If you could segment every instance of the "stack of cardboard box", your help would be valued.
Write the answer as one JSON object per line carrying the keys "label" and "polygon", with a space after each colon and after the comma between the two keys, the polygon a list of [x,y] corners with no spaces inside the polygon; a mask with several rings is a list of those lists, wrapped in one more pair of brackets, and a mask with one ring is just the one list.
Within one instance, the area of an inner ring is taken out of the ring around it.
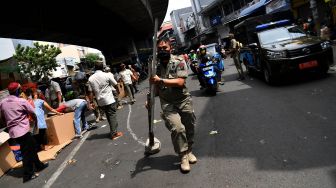
{"label": "stack of cardboard box", "polygon": [[[48,127],[47,131],[48,141],[48,145],[56,146],[54,148],[46,151],[39,152],[39,157],[41,161],[47,161],[55,158],[55,157],[60,150],[71,142],[75,135],[74,125],[73,124],[74,114],[73,112],[67,113],[63,115],[46,118],[46,120]],[[22,167],[22,163],[17,163],[14,155],[9,146],[8,141],[9,137],[8,133],[4,132],[0,132],[0,177],[7,171],[12,168]]]}
{"label": "stack of cardboard box", "polygon": [[0,132],[0,176],[2,176],[5,172],[14,167],[14,166],[17,162],[14,155],[9,146],[8,142],[9,138],[10,138],[8,133],[4,132]]}
{"label": "stack of cardboard box", "polygon": [[75,134],[75,132],[73,122],[74,118],[74,114],[72,111],[71,113],[67,113],[63,115],[57,116],[53,116],[45,119],[48,126],[47,132],[48,138],[48,145],[59,145],[64,143],[74,138]]}

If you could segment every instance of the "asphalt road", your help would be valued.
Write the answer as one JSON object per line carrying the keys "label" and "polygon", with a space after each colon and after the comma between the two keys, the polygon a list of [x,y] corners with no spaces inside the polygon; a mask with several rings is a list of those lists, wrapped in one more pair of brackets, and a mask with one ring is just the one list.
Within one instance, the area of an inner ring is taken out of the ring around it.
{"label": "asphalt road", "polygon": [[[174,152],[170,139],[170,135],[159,116],[160,109],[157,101],[155,120],[160,121],[155,124],[155,134],[162,143],[161,153],[145,158],[143,143],[147,138],[147,113],[144,107],[145,95],[148,89],[145,82],[141,86],[141,92],[136,95],[137,102],[133,105],[126,105],[118,113],[119,128],[125,135],[117,140],[113,141],[108,138],[109,129],[106,122],[99,123],[100,128],[89,132],[72,158],[67,157],[82,140],[76,140],[59,154],[56,160],[50,162],[50,167],[40,173],[40,177],[26,184],[22,184],[21,170],[15,170],[11,171],[0,179],[0,187],[42,187],[46,185],[53,187],[169,187],[220,187],[256,187],[260,188],[295,187],[336,187],[336,72],[330,71],[329,76],[323,78],[308,74],[293,78],[277,86],[266,85],[261,78],[249,78],[243,81],[236,81],[237,74],[231,60],[226,60],[226,69],[224,75],[226,82],[220,89],[216,96],[212,97],[199,90],[197,78],[191,75],[188,80],[189,89],[193,97],[195,111],[197,122],[194,152],[198,158],[198,163],[194,164],[190,173],[182,174],[179,169],[179,159]],[[63,171],[57,170],[66,159],[76,159],[75,163],[66,165]],[[56,178],[54,183],[50,184],[50,178]],[[217,131],[217,134],[210,134],[211,131]]]}

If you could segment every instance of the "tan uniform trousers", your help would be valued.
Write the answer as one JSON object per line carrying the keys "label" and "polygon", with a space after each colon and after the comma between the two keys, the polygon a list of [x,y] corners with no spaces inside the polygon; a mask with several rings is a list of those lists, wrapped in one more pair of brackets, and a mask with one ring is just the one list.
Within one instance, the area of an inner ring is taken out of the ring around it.
{"label": "tan uniform trousers", "polygon": [[163,112],[161,116],[164,121],[166,126],[171,133],[171,137],[175,152],[179,154],[186,151],[191,150],[192,145],[194,141],[194,137],[195,125],[196,118],[193,110],[192,99],[188,98],[187,100],[178,105],[174,104],[162,104],[162,101],[161,101]]}
{"label": "tan uniform trousers", "polygon": [[244,73],[241,63],[240,63],[238,58],[238,54],[234,54],[232,58],[233,58],[234,63],[238,72],[239,78],[244,78]]}

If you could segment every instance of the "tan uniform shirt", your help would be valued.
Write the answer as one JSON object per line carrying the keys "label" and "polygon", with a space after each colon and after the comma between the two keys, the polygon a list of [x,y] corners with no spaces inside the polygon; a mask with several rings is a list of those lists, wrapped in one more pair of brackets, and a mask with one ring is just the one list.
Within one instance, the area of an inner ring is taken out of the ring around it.
{"label": "tan uniform shirt", "polygon": [[[169,62],[166,67],[161,64],[157,67],[157,75],[162,78],[167,79],[183,78],[187,78],[188,76],[187,66],[184,60],[184,57],[182,56],[171,55],[170,61]],[[170,104],[175,104],[177,105],[183,103],[185,100],[189,99],[190,95],[186,87],[187,86],[185,86],[181,88],[175,87],[171,87],[159,86],[159,95],[161,102],[162,108],[164,111],[166,107]]]}

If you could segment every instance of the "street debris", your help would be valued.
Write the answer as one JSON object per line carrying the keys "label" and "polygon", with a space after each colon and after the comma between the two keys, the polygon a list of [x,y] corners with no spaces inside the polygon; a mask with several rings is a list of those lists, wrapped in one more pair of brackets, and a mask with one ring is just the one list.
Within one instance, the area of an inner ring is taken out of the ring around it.
{"label": "street debris", "polygon": [[75,159],[70,159],[67,163],[68,165],[76,163],[78,161]]}
{"label": "street debris", "polygon": [[323,137],[325,141],[326,140],[329,138],[326,136]]}
{"label": "street debris", "polygon": [[100,179],[103,179],[105,176],[105,174],[101,174],[100,177]]}
{"label": "street debris", "polygon": [[124,143],[125,146],[127,143]]}
{"label": "street debris", "polygon": [[118,144],[116,143],[113,145],[118,146]]}
{"label": "street debris", "polygon": [[267,142],[263,139],[258,142],[261,142],[259,143],[263,145]]}
{"label": "street debris", "polygon": [[324,120],[327,120],[328,118],[324,116],[320,115],[320,118]]}
{"label": "street debris", "polygon": [[120,163],[120,161],[119,160],[115,162],[115,165],[119,165]]}
{"label": "street debris", "polygon": [[312,95],[317,95],[323,92],[323,90],[321,89],[314,89],[312,93]]}
{"label": "street debris", "polygon": [[218,131],[216,130],[211,131],[209,134],[212,135],[218,134]]}
{"label": "street debris", "polygon": [[314,113],[313,115],[312,112],[307,112],[307,114],[308,114],[319,117],[320,118],[324,120],[327,120],[328,118],[320,114]]}
{"label": "street debris", "polygon": [[113,159],[114,158],[109,158],[104,161],[106,164],[109,164]]}
{"label": "street debris", "polygon": [[107,126],[106,124],[105,124],[100,127],[103,128]]}
{"label": "street debris", "polygon": [[154,124],[158,123],[162,121],[161,119],[159,120],[155,120],[154,118],[153,122]]}

